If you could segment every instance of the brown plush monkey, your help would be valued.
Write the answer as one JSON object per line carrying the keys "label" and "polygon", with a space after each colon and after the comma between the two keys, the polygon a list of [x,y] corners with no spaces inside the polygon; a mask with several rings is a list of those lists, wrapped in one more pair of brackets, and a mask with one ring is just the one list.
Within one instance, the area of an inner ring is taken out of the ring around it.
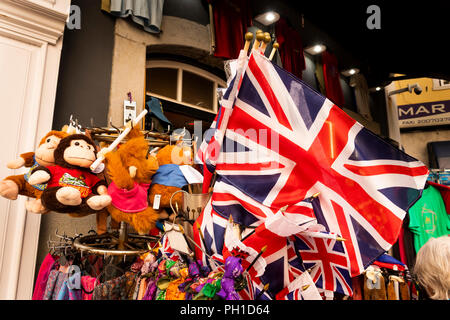
{"label": "brown plush monkey", "polygon": [[54,152],[55,166],[45,167],[41,166],[34,169],[29,179],[29,183],[33,185],[41,183],[47,183],[47,187],[43,192],[41,198],[42,203],[47,209],[61,213],[78,213],[82,214],[91,213],[95,213],[109,205],[111,202],[111,198],[107,193],[106,182],[90,172],[89,166],[96,160],[97,151],[94,142],[89,138],[82,134],[73,134],[61,140]]}
{"label": "brown plush monkey", "polygon": [[54,155],[54,151],[62,138],[65,138],[68,134],[63,131],[56,131],[52,130],[45,135],[41,140],[38,147],[35,152],[22,153],[19,158],[8,163],[7,167],[11,169],[17,169],[24,166],[31,169],[24,175],[16,175],[7,177],[2,181],[0,181],[0,195],[8,199],[13,200],[17,199],[18,195],[22,195],[33,198],[36,198],[36,200],[26,202],[26,209],[35,213],[45,213],[47,210],[42,206],[40,198],[42,193],[46,186],[46,184],[31,185],[28,181],[31,174],[32,170],[39,166],[47,167],[55,164]]}

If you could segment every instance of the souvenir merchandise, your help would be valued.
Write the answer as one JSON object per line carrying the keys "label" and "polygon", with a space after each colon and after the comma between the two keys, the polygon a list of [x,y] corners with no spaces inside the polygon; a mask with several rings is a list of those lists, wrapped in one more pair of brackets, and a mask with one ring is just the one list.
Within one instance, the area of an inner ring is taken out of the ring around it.
{"label": "souvenir merchandise", "polygon": [[181,209],[182,201],[181,202],[182,196],[180,193],[174,194],[184,186],[188,184],[188,182],[180,168],[183,165],[188,165],[192,164],[192,156],[190,152],[186,155],[185,150],[182,146],[174,145],[168,145],[159,150],[156,155],[158,161],[159,167],[153,177],[149,192],[149,201],[152,206],[159,208],[170,208],[170,202],[171,198],[174,207],[176,203]]}
{"label": "souvenir merchandise", "polygon": [[8,199],[13,200],[17,199],[18,195],[30,197],[35,199],[26,202],[26,206],[29,211],[36,213],[45,213],[47,210],[42,206],[40,198],[44,189],[47,187],[47,183],[41,183],[32,185],[28,182],[31,174],[34,169],[40,166],[51,166],[55,164],[54,154],[53,154],[61,139],[69,135],[64,131],[56,131],[52,130],[45,135],[41,140],[38,147],[35,151],[21,154],[19,158],[8,163],[7,166],[10,169],[18,169],[24,166],[30,170],[26,173],[21,175],[16,175],[7,177],[2,181],[0,181],[0,195]]}
{"label": "souvenir merchandise", "polygon": [[129,133],[127,142],[123,143],[118,150],[106,154],[106,165],[108,175],[111,181],[108,187],[108,193],[112,199],[111,205],[108,206],[108,211],[111,215],[112,219],[117,222],[124,221],[131,225],[139,234],[148,234],[150,230],[154,228],[157,220],[159,216],[157,211],[148,205],[148,191],[153,174],[158,170],[158,163],[155,157],[148,154],[148,144],[137,127]]}
{"label": "souvenir merchandise", "polygon": [[61,140],[58,146],[54,151],[55,165],[47,167],[39,166],[33,170],[28,180],[31,185],[35,185],[46,183],[48,187],[42,192],[41,200],[43,205],[46,209],[62,213],[94,213],[108,206],[111,202],[111,197],[107,195],[106,182],[100,179],[89,170],[90,165],[96,160],[97,153],[95,143],[85,135],[81,134],[73,134]]}
{"label": "souvenir merchandise", "polygon": [[[289,35],[300,41],[298,32],[282,18],[273,28],[280,35],[281,47],[274,43],[268,59],[265,50],[272,38],[258,30],[250,50],[254,34],[246,33],[244,50],[240,50],[237,59],[227,63],[227,85],[215,99],[219,107],[211,126],[200,140],[189,135],[190,121],[186,121],[181,134],[170,127],[187,119],[172,117],[173,104],[165,116],[162,105],[166,100],[152,97],[146,92],[146,105],[141,113],[121,127],[102,128],[91,126],[61,139],[54,151],[54,165],[36,164],[24,179],[29,183],[28,189],[45,184],[35,195],[46,209],[79,217],[93,213],[97,215],[97,231],[71,236],[56,234],[58,241],[49,241],[49,251],[38,271],[33,296],[36,300],[205,300],[231,301],[242,300],[418,300],[426,298],[426,292],[417,284],[412,270],[417,252],[428,239],[450,234],[450,187],[439,183],[444,175],[429,171],[426,165],[374,133],[345,112],[341,73],[338,67],[337,54],[328,49],[320,53],[326,98],[299,78],[305,67],[304,61],[292,62],[295,57],[304,59],[302,43],[293,44]],[[284,69],[271,61],[279,47],[283,51],[280,58],[291,65]],[[226,56],[235,49],[218,46],[215,57]],[[365,121],[371,122],[369,102],[365,101]],[[17,194],[4,188],[3,195],[12,198]],[[214,11],[215,22],[224,19]],[[129,92],[125,107],[133,101]],[[366,84],[360,88],[368,96]],[[29,164],[24,159],[16,165]]]}

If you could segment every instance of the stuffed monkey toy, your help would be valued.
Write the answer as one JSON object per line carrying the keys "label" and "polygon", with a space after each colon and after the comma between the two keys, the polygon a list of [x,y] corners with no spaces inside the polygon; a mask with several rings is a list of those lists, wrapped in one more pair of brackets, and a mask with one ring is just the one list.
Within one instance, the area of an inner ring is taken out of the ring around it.
{"label": "stuffed monkey toy", "polygon": [[[149,202],[153,205],[155,200],[155,196],[160,195],[160,200],[159,208],[170,208],[170,199],[173,193],[181,189],[183,186],[188,184],[188,182],[185,178],[179,167],[181,165],[192,165],[192,155],[189,149],[185,149],[177,145],[167,145],[158,151],[156,155],[158,161],[159,167],[152,179],[152,183],[150,187],[149,198]],[[172,204],[175,208],[177,202],[179,209],[182,205],[182,193],[177,193],[172,199]],[[184,152],[188,150],[190,152]]]}
{"label": "stuffed monkey toy", "polygon": [[47,167],[55,164],[54,151],[58,145],[61,139],[67,137],[68,133],[61,131],[50,131],[42,138],[37,149],[33,152],[24,153],[17,159],[8,163],[7,167],[11,169],[17,169],[24,166],[31,169],[26,174],[22,175],[16,175],[7,177],[2,181],[0,181],[0,195],[8,199],[13,200],[17,199],[18,195],[22,195],[37,199],[26,202],[26,207],[28,211],[36,213],[45,213],[47,210],[42,206],[40,198],[43,191],[46,187],[46,183],[33,185],[29,184],[29,180],[32,170],[40,166]]}
{"label": "stuffed monkey toy", "polygon": [[54,152],[55,164],[57,165],[46,167],[40,166],[34,169],[29,179],[29,183],[33,185],[47,183],[47,187],[43,192],[41,196],[41,201],[44,207],[49,210],[61,213],[77,213],[82,214],[95,213],[108,206],[111,202],[111,198],[107,193],[106,182],[90,172],[90,166],[96,159],[97,151],[94,143],[88,136],[81,134],[72,134],[62,139]]}
{"label": "stuffed monkey toy", "polygon": [[148,190],[153,175],[159,167],[156,157],[148,154],[149,149],[148,144],[138,128],[133,128],[128,135],[129,140],[125,143],[120,145],[118,149],[105,155],[107,172],[111,182],[108,187],[108,193],[112,199],[112,203],[107,207],[113,221],[118,222],[123,221],[129,224],[141,235],[148,234],[150,230],[154,228],[159,217],[158,212],[148,205]]}

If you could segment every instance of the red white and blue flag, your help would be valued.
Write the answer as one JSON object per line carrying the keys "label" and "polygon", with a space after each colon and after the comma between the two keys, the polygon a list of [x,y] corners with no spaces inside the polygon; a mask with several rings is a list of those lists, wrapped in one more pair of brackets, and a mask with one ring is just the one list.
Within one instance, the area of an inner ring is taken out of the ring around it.
{"label": "red white and blue flag", "polygon": [[[350,293],[349,278],[358,275],[375,259],[390,248],[397,239],[403,219],[407,210],[420,196],[428,175],[428,170],[424,164],[392,146],[365,128],[346,114],[337,106],[291,74],[273,64],[254,50],[247,61],[241,63],[242,71],[237,73],[232,90],[228,90],[221,108],[224,114],[217,119],[214,143],[214,158],[209,157],[208,148],[203,148],[204,169],[210,172],[216,171],[220,188],[212,195],[212,207],[215,213],[226,218],[232,213],[235,222],[244,225],[260,226],[272,215],[287,205],[286,212],[308,217],[299,204],[305,199],[319,192],[317,204],[313,212],[319,223],[325,226],[327,231],[342,236],[347,241],[337,242],[332,239],[318,239],[298,236],[294,241],[301,255],[317,264],[322,264],[316,279],[325,288]],[[267,264],[267,272],[273,263],[278,263],[278,269],[290,270],[289,255],[279,254],[284,257]],[[279,273],[280,280],[276,288],[271,285],[274,290],[283,286],[289,277],[285,274]],[[209,182],[205,174],[205,185],[209,186]],[[310,258],[315,251],[316,258]]]}

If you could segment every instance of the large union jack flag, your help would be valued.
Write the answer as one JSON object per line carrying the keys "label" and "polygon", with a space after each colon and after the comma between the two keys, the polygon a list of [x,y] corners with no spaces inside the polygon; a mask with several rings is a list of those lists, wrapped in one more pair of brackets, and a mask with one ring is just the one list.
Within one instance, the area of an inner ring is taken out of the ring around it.
{"label": "large union jack flag", "polygon": [[[213,206],[216,213],[225,217],[233,213],[234,220],[244,225],[260,225],[273,213],[288,205],[287,212],[307,215],[299,204],[306,198],[318,193],[318,204],[314,211],[317,221],[325,226],[328,231],[341,235],[347,241],[337,244],[331,240],[310,239],[297,237],[298,246],[303,239],[303,252],[306,256],[314,251],[330,255],[321,260],[329,259],[318,271],[323,282],[333,281],[334,291],[339,286],[344,293],[352,290],[345,287],[346,278],[358,275],[375,259],[390,248],[397,238],[406,211],[420,196],[428,175],[428,170],[424,164],[392,146],[365,128],[346,114],[338,107],[297,78],[273,64],[258,52],[253,51],[249,58],[244,60],[224,98],[220,113],[215,124],[213,158],[208,153],[208,144],[202,148],[202,158],[208,171],[216,171],[221,188],[213,193]],[[329,273],[328,265],[334,266],[339,273]],[[329,284],[323,283],[324,288],[331,288]]]}

